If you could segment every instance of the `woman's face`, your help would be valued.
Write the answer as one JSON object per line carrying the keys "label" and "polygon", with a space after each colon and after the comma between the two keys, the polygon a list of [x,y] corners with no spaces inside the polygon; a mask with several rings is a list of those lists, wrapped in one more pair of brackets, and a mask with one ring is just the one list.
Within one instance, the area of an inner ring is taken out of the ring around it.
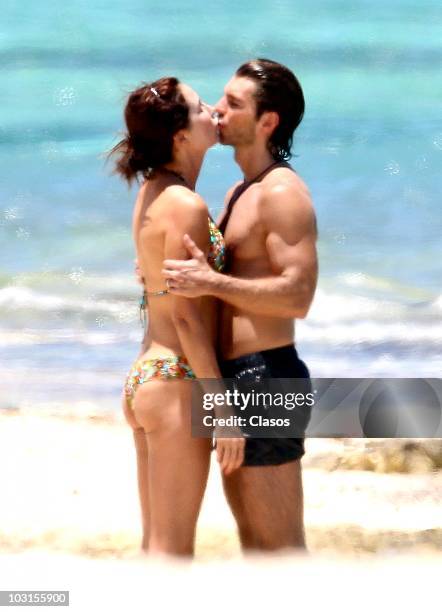
{"label": "woman's face", "polygon": [[202,101],[196,92],[190,87],[185,84],[181,83],[179,87],[189,107],[189,126],[186,130],[187,135],[192,146],[199,150],[206,150],[217,143],[217,120],[213,116],[214,109]]}

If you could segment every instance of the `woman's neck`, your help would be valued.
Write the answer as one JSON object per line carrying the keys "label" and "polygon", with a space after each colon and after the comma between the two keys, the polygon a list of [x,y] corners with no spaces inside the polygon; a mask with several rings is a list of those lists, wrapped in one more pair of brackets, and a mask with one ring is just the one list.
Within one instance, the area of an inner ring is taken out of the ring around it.
{"label": "woman's neck", "polygon": [[194,155],[190,156],[186,156],[178,157],[168,164],[163,166],[163,169],[169,172],[182,180],[189,189],[194,190],[197,182],[203,161],[204,155],[197,157]]}

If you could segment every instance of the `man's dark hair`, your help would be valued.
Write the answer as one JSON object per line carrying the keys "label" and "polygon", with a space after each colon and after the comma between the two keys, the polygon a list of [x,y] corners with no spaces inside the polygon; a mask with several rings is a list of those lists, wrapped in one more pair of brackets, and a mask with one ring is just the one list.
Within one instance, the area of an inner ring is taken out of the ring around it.
{"label": "man's dark hair", "polygon": [[257,119],[266,111],[272,111],[277,113],[279,117],[279,123],[269,139],[268,148],[274,159],[280,161],[291,159],[291,149],[294,131],[300,123],[304,115],[305,103],[303,92],[299,82],[293,72],[281,64],[267,59],[256,59],[243,64],[236,72],[236,76],[249,78],[257,84],[255,96],[257,107]]}

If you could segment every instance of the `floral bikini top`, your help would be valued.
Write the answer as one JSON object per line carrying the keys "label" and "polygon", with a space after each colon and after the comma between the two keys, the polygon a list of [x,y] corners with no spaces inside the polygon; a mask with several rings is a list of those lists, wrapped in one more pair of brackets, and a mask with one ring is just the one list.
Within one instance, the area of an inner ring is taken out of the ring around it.
{"label": "floral bikini top", "polygon": [[[207,257],[207,261],[215,271],[220,272],[224,269],[226,261],[226,252],[225,243],[223,235],[211,217],[208,217],[209,235],[209,248]],[[168,294],[170,290],[166,289],[152,292],[144,291],[143,295],[140,301],[140,318],[145,325],[146,319],[145,310],[148,296],[160,296]]]}
{"label": "floral bikini top", "polygon": [[220,272],[224,269],[225,265],[226,254],[225,243],[223,235],[210,216],[208,219],[210,240],[208,256],[207,257],[208,262],[216,272]]}

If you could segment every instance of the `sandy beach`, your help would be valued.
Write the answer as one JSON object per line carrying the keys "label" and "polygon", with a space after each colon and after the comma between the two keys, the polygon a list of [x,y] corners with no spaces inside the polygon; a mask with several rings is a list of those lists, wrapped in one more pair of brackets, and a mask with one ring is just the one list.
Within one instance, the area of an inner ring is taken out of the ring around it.
{"label": "sandy beach", "polygon": [[[329,590],[339,588],[352,593],[364,588],[368,570],[373,579],[387,586],[409,574],[415,587],[422,580],[431,591],[438,583],[430,578],[442,561],[442,473],[423,460],[429,453],[421,453],[421,463],[415,456],[414,473],[400,473],[407,465],[404,459],[393,466],[387,462],[388,453],[379,451],[373,441],[317,439],[307,440],[303,467],[306,535],[309,554],[244,559],[240,552],[233,519],[223,497],[217,463],[213,460],[207,491],[198,526],[195,562],[191,566],[181,563],[154,563],[139,554],[140,532],[134,449],[130,430],[121,418],[87,414],[64,416],[10,410],[0,414],[0,489],[2,493],[0,509],[0,570],[2,589],[71,589],[71,608],[82,610],[102,608],[120,609],[126,596],[132,610],[141,609],[142,605],[162,597],[164,605],[179,603],[181,589],[198,591],[194,609],[207,607],[204,585],[212,584],[214,576],[228,582],[237,602],[255,600],[270,606],[269,591],[262,588],[270,579],[276,588],[272,602],[289,599],[294,578],[300,586],[299,598],[314,599],[317,604],[329,603]],[[402,589],[392,601],[412,605],[413,593]],[[362,605],[375,605],[372,592]],[[240,584],[249,584],[253,594],[240,588]],[[219,606],[227,594],[223,591],[217,599]],[[319,581],[322,589],[315,593]]]}
{"label": "sandy beach", "polygon": [[[4,411],[0,416],[0,488],[3,496],[0,511],[0,548],[2,552],[14,552],[40,548],[97,557],[127,557],[138,553],[140,533],[134,450],[131,431],[120,415],[105,417],[92,413],[60,417],[42,413]],[[417,552],[425,550],[434,551],[442,549],[442,471],[429,464],[428,454],[415,455],[412,466],[415,473],[401,473],[407,466],[403,441],[391,440],[392,458],[388,456],[385,442],[352,439],[307,439],[303,468],[306,537],[309,550],[315,553],[327,551],[352,555],[396,550]],[[213,460],[206,494],[198,525],[196,555],[200,560],[237,558],[240,553],[233,519],[223,496],[217,462]]]}

